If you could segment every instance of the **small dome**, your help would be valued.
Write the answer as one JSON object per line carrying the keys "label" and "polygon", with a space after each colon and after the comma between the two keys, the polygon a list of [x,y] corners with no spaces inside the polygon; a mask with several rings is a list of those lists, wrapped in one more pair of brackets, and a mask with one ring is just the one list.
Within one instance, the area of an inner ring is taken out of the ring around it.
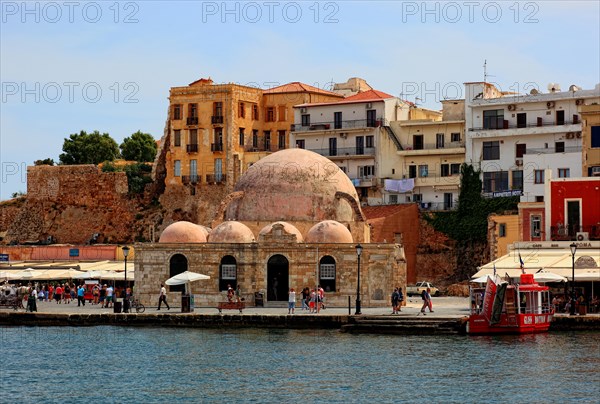
{"label": "small dome", "polygon": [[281,225],[284,232],[288,234],[295,235],[297,242],[303,242],[303,237],[300,231],[296,227],[289,223],[281,221],[277,221],[279,222],[272,223],[262,228],[259,233],[259,236],[264,235],[271,233],[275,225]]}
{"label": "small dome", "polygon": [[316,224],[307,232],[305,239],[307,243],[353,243],[353,238],[351,232],[342,224],[333,220],[327,220]]}
{"label": "small dome", "polygon": [[208,238],[209,242],[218,243],[250,243],[256,241],[252,230],[242,223],[235,221],[225,221],[213,229],[210,233]]}
{"label": "small dome", "polygon": [[206,236],[207,232],[205,228],[190,222],[184,221],[179,221],[168,226],[163,230],[158,243],[203,243],[207,241],[207,237]]}

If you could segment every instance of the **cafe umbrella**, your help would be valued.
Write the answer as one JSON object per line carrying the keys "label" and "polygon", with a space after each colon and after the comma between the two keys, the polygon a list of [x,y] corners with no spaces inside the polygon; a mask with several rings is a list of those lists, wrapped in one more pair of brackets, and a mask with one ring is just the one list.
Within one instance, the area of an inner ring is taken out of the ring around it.
{"label": "cafe umbrella", "polygon": [[210,279],[210,276],[189,271],[185,271],[166,280],[166,284],[170,286],[180,285],[185,284],[185,291],[186,295],[189,294],[189,283],[200,280]]}

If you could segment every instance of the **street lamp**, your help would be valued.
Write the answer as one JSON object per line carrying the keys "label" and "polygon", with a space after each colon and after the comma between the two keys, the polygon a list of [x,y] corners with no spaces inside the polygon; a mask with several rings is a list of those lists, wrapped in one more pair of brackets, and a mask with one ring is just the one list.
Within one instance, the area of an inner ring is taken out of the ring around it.
{"label": "street lamp", "polygon": [[360,259],[362,252],[363,247],[359,244],[358,244],[354,247],[356,248],[357,258],[357,285],[356,304],[356,308],[355,315],[359,315],[362,314],[361,311],[360,287]]}
{"label": "street lamp", "polygon": [[572,273],[571,292],[570,313],[570,315],[575,315],[575,296],[574,285],[575,263],[575,254],[577,249],[577,245],[573,242],[574,243],[570,244],[570,248],[572,256]]}
{"label": "street lamp", "polygon": [[124,259],[124,277],[125,287],[123,293],[123,311],[124,313],[128,313],[127,291],[127,258],[131,247],[125,246],[121,248],[123,253]]}

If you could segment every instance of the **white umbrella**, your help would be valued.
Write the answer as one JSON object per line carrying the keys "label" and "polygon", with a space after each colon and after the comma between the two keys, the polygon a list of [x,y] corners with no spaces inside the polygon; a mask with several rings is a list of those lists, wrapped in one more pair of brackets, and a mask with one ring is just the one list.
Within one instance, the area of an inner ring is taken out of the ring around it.
{"label": "white umbrella", "polygon": [[190,282],[201,280],[210,279],[210,276],[205,275],[188,271],[186,271],[168,279],[165,283],[170,286],[185,284],[186,290],[186,294],[188,294],[188,286]]}
{"label": "white umbrella", "polygon": [[475,279],[473,279],[469,282],[476,283],[486,283],[488,278],[491,278],[491,275],[486,275],[479,277]]}
{"label": "white umbrella", "polygon": [[8,279],[15,280],[25,280],[33,278],[36,274],[34,269],[32,268],[26,268],[26,269],[11,275]]}
{"label": "white umbrella", "polygon": [[79,274],[73,276],[73,279],[83,279],[81,280],[90,279],[100,279],[102,274],[98,271],[90,270],[92,271],[83,272]]}
{"label": "white umbrella", "polygon": [[547,283],[548,282],[567,282],[567,278],[564,277],[551,272],[541,271],[534,274],[534,280],[537,282]]}

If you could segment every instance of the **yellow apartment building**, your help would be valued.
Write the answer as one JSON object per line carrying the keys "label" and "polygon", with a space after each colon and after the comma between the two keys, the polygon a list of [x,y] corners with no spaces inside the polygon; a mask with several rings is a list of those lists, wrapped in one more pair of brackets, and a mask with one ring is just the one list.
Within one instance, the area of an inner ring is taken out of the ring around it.
{"label": "yellow apartment building", "polygon": [[582,119],[582,141],[583,145],[582,172],[583,176],[600,176],[600,103],[594,103],[586,105],[580,105],[579,109]]}
{"label": "yellow apartment building", "polygon": [[520,235],[519,214],[491,214],[488,218],[488,243],[490,250],[490,261],[508,254],[508,246],[516,242],[521,241]]}

